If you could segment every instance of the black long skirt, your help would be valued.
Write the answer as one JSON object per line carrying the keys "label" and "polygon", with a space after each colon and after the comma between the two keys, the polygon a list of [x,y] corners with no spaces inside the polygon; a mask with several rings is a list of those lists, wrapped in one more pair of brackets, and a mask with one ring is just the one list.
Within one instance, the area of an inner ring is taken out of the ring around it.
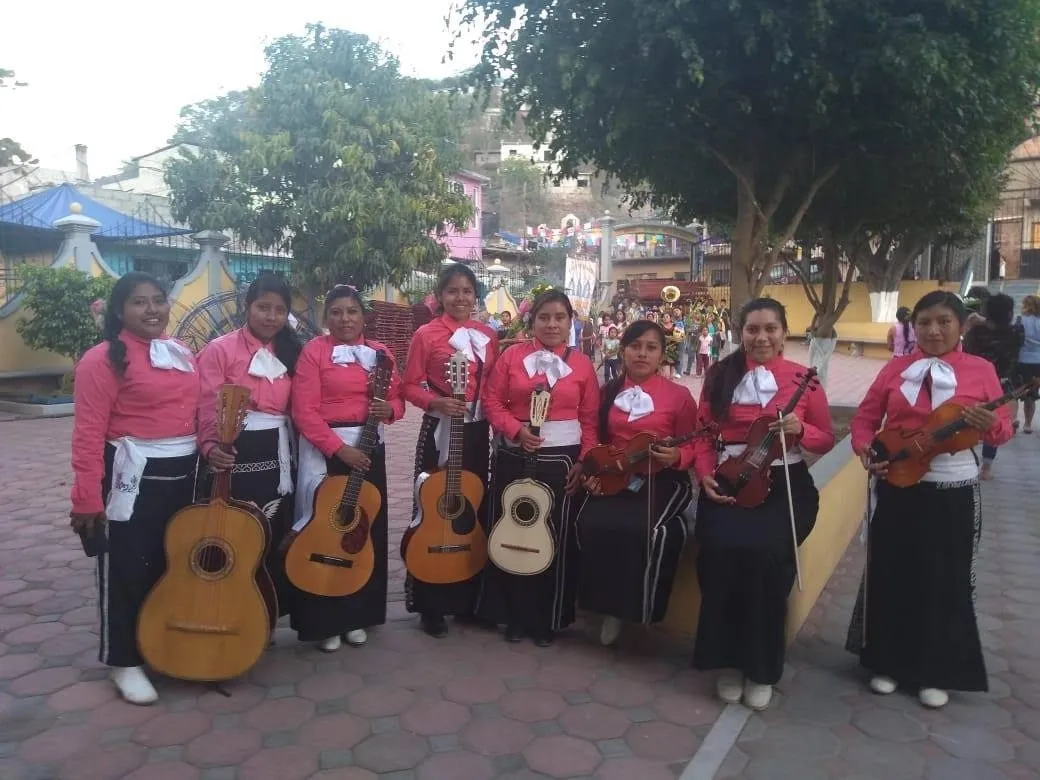
{"label": "black long skirt", "polygon": [[[489,561],[485,570],[477,610],[479,616],[494,623],[515,625],[534,638],[545,637],[570,625],[574,621],[577,584],[577,547],[573,521],[578,502],[563,492],[567,475],[579,454],[580,446],[544,448],[538,452],[535,478],[548,486],[554,495],[553,509],[548,524],[554,540],[556,552],[552,565],[540,574],[524,576],[504,572]],[[501,492],[511,481],[525,477],[526,456],[519,450],[498,446],[493,459],[489,507],[489,516],[497,520],[501,512]]]}
{"label": "black long skirt", "polygon": [[[100,637],[99,662],[116,667],[143,666],[144,661],[138,650],[136,634],[138,616],[145,599],[166,569],[164,538],[166,527],[173,515],[193,502],[198,459],[195,454],[181,457],[148,459],[131,518],[124,522],[107,522],[105,526],[108,550],[97,555],[97,580],[99,595]],[[114,446],[105,445],[105,473],[102,490],[106,500],[111,486]]]}
{"label": "black long skirt", "polygon": [[[340,597],[326,597],[305,592],[289,583],[290,595],[290,622],[300,641],[319,641],[357,629],[364,629],[386,623],[388,567],[388,533],[387,510],[386,459],[385,446],[380,444],[370,454],[371,466],[365,478],[378,489],[381,499],[381,508],[370,527],[375,557],[374,570],[368,582],[354,594]],[[325,459],[329,475],[347,475],[350,469],[335,457]]]}
{"label": "black long skirt", "polygon": [[[781,678],[785,659],[787,602],[796,574],[786,485],[782,467],[772,468],[772,488],[765,502],[752,510],[713,502],[702,492],[698,501],[696,535],[700,546],[696,570],[702,598],[692,666],[701,670],[736,669],[754,683],[773,685]],[[791,489],[799,544],[809,535],[816,519],[820,498],[804,461],[790,466]]]}
{"label": "black long skirt", "polygon": [[981,528],[981,507],[978,481],[953,484],[920,483],[910,488],[896,488],[883,481],[877,485],[877,505],[869,527],[866,579],[866,621],[864,625],[864,589],[862,583],[850,626],[846,647],[859,655],[861,664],[873,673],[890,677],[908,689],[937,688],[945,690],[988,691],[987,677],[974,608],[974,565]]}
{"label": "black long skirt", "polygon": [[[431,584],[415,580],[409,572],[405,581],[406,611],[434,617],[452,616],[468,616],[473,614],[479,591],[481,574],[460,583],[442,584]],[[487,421],[476,421],[464,424],[462,463],[462,468],[475,474],[487,484],[489,471],[490,449],[489,425]],[[419,473],[432,471],[438,467],[438,454],[434,434],[440,419],[429,415],[424,415],[417,440],[413,481]],[[488,528],[487,512],[488,497],[486,492],[477,514],[478,519],[486,532]],[[416,516],[418,508],[413,499],[412,518]]]}
{"label": "black long skirt", "polygon": [[[267,520],[269,541],[265,564],[275,596],[276,618],[290,613],[291,591],[284,571],[284,553],[280,547],[292,524],[294,494],[282,496],[278,493],[280,473],[278,458],[278,429],[243,431],[235,441],[236,461],[231,472],[229,497],[236,500],[252,502],[261,510]],[[208,500],[212,482],[212,470],[200,469],[198,500]],[[261,591],[267,589],[261,584]]]}
{"label": "black long skirt", "polygon": [[587,496],[578,512],[576,523],[579,560],[578,604],[583,609],[631,622],[647,624],[662,621],[665,615],[675,575],[687,537],[686,521],[683,515],[693,496],[689,473],[667,470],[656,475],[636,492],[625,490],[614,496]]}

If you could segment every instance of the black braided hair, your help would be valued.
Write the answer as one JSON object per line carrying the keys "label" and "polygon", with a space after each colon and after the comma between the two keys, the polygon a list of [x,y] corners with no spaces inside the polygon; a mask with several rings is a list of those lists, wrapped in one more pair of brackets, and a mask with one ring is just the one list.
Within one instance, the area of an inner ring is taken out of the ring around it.
{"label": "black braided hair", "polygon": [[165,293],[165,288],[155,276],[144,272],[134,271],[125,274],[117,280],[111,292],[106,306],[102,331],[104,340],[108,342],[108,358],[116,375],[122,378],[128,365],[126,358],[126,345],[118,338],[123,329],[122,314],[127,301],[139,285],[149,283]]}

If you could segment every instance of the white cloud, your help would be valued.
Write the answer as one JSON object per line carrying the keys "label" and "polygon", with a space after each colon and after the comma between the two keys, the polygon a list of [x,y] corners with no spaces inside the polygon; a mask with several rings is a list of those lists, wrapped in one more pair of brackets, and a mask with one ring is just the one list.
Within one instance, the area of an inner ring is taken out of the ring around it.
{"label": "white cloud", "polygon": [[263,46],[283,34],[302,33],[306,23],[314,21],[363,33],[378,41],[400,58],[405,74],[438,77],[457,72],[459,63],[443,62],[452,36],[443,24],[452,0],[297,0],[261,3],[224,0],[183,0],[170,6],[120,0],[59,0],[44,7],[29,3],[4,4],[0,67],[13,69],[28,88],[0,90],[0,136],[11,136],[33,153],[44,167],[74,170],[74,144],[88,144],[91,177],[117,172],[122,160],[162,147],[172,133],[182,106],[256,83],[264,67]]}

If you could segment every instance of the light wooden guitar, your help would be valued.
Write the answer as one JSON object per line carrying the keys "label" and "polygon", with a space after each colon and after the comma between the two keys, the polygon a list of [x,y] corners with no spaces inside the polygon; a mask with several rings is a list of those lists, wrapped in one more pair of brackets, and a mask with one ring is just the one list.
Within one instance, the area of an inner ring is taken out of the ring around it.
{"label": "light wooden guitar", "polygon": [[[416,483],[418,514],[402,537],[401,554],[408,571],[419,581],[434,584],[445,584],[465,581],[482,572],[487,560],[487,538],[477,515],[485,491],[484,478],[462,468],[464,419],[453,417],[448,420],[450,427],[450,444],[446,468],[419,474]],[[457,351],[448,362],[448,380],[454,399],[464,401],[468,382],[468,361],[464,353]]]}
{"label": "light wooden guitar", "polygon": [[[348,476],[326,476],[315,492],[312,519],[293,540],[286,554],[285,568],[288,579],[300,590],[322,596],[338,597],[357,593],[370,579],[375,567],[375,553],[370,528],[382,505],[382,499],[378,489],[357,468],[352,468]],[[380,350],[369,378],[373,398],[384,400],[390,384],[392,369],[390,357]],[[369,456],[378,444],[379,419],[369,416],[361,433],[356,447]]]}
{"label": "light wooden guitar", "polygon": [[[525,461],[525,476],[506,485],[501,494],[501,515],[491,531],[488,544],[488,554],[496,566],[504,571],[518,575],[534,575],[545,571],[552,563],[555,553],[555,545],[548,523],[554,503],[553,491],[545,484],[535,479],[537,454],[527,453]],[[530,431],[537,436],[548,415],[550,393],[540,386],[532,393],[530,404]]]}

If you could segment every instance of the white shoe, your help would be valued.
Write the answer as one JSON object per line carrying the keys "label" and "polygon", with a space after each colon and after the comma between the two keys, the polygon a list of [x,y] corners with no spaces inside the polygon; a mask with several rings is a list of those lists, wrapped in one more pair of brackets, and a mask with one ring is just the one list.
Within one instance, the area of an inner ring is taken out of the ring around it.
{"label": "white shoe", "polygon": [[122,698],[130,703],[138,705],[148,705],[153,703],[158,699],[158,695],[141,666],[136,667],[116,667],[111,670],[111,678],[116,686]]}
{"label": "white shoe", "polygon": [[877,675],[872,677],[869,684],[872,691],[881,695],[888,695],[894,693],[897,688],[897,684],[892,678],[881,675]]}
{"label": "white shoe", "polygon": [[329,653],[337,651],[341,647],[342,643],[341,637],[339,635],[335,635],[317,643],[318,650]]}
{"label": "white shoe", "polygon": [[746,679],[744,684],[743,693],[743,703],[749,708],[755,710],[763,710],[768,706],[771,700],[773,692],[773,685],[758,684]]}
{"label": "white shoe", "polygon": [[623,621],[617,617],[611,616],[605,616],[601,625],[600,640],[601,644],[605,646],[609,646],[615,643],[619,637],[623,627]]}
{"label": "white shoe", "polygon": [[367,632],[363,629],[356,629],[346,633],[345,637],[347,644],[355,647],[362,646],[367,642]]}
{"label": "white shoe", "polygon": [[919,691],[918,697],[921,704],[930,708],[937,709],[946,705],[949,701],[949,697],[946,691],[934,688],[924,688]]}
{"label": "white shoe", "polygon": [[739,703],[743,692],[744,680],[743,675],[738,672],[732,671],[721,672],[716,681],[716,691],[719,698],[726,703]]}

